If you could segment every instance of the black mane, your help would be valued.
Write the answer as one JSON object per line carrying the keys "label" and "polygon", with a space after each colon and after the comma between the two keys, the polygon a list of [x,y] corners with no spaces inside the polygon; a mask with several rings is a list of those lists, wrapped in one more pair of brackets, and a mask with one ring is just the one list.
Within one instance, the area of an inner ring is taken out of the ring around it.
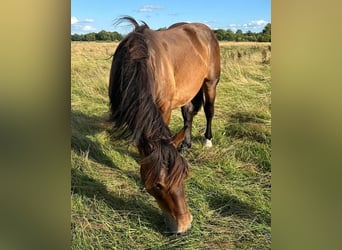
{"label": "black mane", "polygon": [[115,122],[115,126],[119,131],[119,137],[132,137],[133,142],[137,145],[143,143],[147,140],[166,139],[170,139],[171,134],[168,128],[164,123],[160,111],[154,102],[155,98],[153,95],[154,81],[150,66],[148,62],[149,53],[144,34],[144,30],[149,28],[147,25],[138,26],[137,22],[132,18],[126,17],[122,20],[130,21],[135,27],[134,31],[127,35],[119,45],[114,54],[110,78],[109,92],[111,112],[111,119]]}
{"label": "black mane", "polygon": [[160,111],[155,102],[157,98],[153,95],[154,91],[154,80],[149,60],[149,51],[145,31],[150,28],[144,23],[141,27],[132,17],[125,17],[119,21],[129,21],[136,28],[124,38],[118,46],[114,54],[110,76],[109,92],[111,115],[111,119],[114,123],[114,136],[121,138],[131,138],[143,156],[142,165],[154,166],[145,170],[145,179],[152,183],[157,181],[162,167],[168,168],[170,186],[181,180],[184,172],[188,171],[187,164],[177,151],[171,144],[171,133],[168,127],[164,122]]}

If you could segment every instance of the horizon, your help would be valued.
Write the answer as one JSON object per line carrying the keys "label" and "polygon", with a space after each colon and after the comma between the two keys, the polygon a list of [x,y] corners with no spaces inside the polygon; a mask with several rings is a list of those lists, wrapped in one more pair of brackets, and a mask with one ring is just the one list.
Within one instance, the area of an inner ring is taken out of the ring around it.
{"label": "horizon", "polygon": [[262,31],[265,26],[271,22],[271,0],[248,0],[240,1],[236,0],[232,1],[197,0],[196,3],[194,0],[182,1],[178,0],[167,2],[160,0],[154,0],[144,1],[132,0],[123,4],[112,0],[102,0],[101,5],[91,0],[71,0],[71,34],[85,34],[94,32],[97,33],[103,30],[110,32],[117,32],[123,35],[127,34],[132,30],[132,26],[124,23],[119,25],[115,25],[115,21],[122,16],[131,16],[139,22],[144,21],[154,30],[168,27],[173,24],[179,22],[198,22],[206,24],[210,29],[215,30],[219,29],[236,31],[240,30],[244,33],[248,31],[257,33]]}

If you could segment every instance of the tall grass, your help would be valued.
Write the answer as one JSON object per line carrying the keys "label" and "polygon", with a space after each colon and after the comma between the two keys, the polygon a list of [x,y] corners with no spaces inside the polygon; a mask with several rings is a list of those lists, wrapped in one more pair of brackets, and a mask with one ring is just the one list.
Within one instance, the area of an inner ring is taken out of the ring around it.
{"label": "tall grass", "polygon": [[[188,233],[179,236],[168,234],[158,207],[153,198],[141,190],[139,171],[139,155],[135,147],[122,140],[113,140],[110,135],[111,125],[107,123],[108,111],[107,89],[111,60],[107,60],[118,45],[114,43],[75,42],[71,43],[72,104],[71,110],[72,132],[72,144],[71,163],[72,179],[71,202],[72,210],[71,219],[72,249],[270,249],[271,235],[271,162],[271,111],[270,44],[241,44],[229,43],[221,44],[222,72],[221,79],[217,89],[217,95],[213,125],[214,147],[209,149],[201,147],[205,129],[205,117],[202,111],[195,117],[193,127],[193,144],[191,149],[182,153],[190,164],[190,177],[186,182],[186,195],[190,209],[194,217],[193,227]],[[183,126],[180,110],[173,110],[170,129],[175,132]]]}

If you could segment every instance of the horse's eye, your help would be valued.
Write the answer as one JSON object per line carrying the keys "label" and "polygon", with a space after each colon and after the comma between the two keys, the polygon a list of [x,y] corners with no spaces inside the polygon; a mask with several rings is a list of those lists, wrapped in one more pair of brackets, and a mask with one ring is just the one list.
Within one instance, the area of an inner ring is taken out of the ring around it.
{"label": "horse's eye", "polygon": [[161,190],[162,189],[162,185],[159,183],[158,182],[155,186],[156,189]]}

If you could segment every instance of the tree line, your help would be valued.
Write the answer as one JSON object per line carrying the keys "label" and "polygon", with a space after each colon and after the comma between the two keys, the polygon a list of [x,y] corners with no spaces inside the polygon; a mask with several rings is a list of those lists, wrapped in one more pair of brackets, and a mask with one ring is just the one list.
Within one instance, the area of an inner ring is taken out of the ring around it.
{"label": "tree line", "polygon": [[257,32],[246,31],[248,32],[243,32],[239,29],[234,32],[233,31],[229,29],[225,30],[221,29],[213,30],[216,36],[219,41],[236,41],[238,42],[243,41],[264,42],[271,42],[271,23],[268,23],[261,32],[255,33]]}
{"label": "tree line", "polygon": [[120,41],[123,39],[123,35],[117,32],[108,32],[104,30],[101,31],[97,33],[94,32],[86,34],[72,34],[71,37],[71,41]]}
{"label": "tree line", "polygon": [[[271,23],[268,23],[261,32],[253,32],[249,31],[245,32],[239,29],[234,32],[229,29],[225,30],[223,29],[219,29],[213,30],[216,36],[219,41],[235,41],[239,42],[242,41],[265,42],[271,42]],[[117,32],[108,32],[104,30],[97,33],[94,32],[86,34],[71,34],[71,41],[121,41],[124,36]],[[163,30],[167,28],[162,28],[158,30]]]}

